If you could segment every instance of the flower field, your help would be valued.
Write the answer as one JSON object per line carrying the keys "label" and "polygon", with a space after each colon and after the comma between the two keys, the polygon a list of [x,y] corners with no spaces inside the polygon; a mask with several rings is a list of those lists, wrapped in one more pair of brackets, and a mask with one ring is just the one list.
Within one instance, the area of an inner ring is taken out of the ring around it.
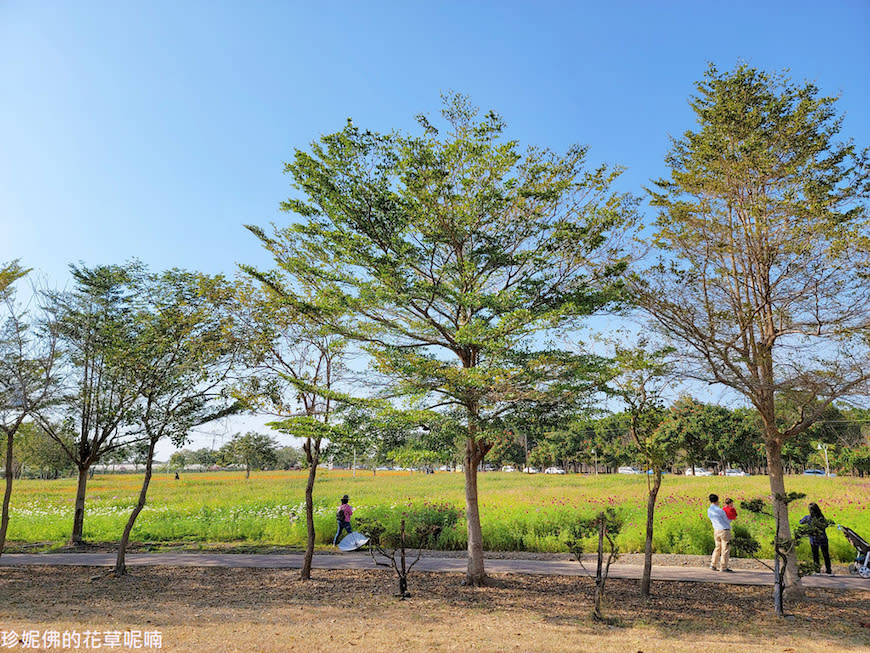
{"label": "flower field", "polygon": [[[192,546],[226,543],[299,547],[305,540],[304,507],[305,472],[259,472],[246,480],[241,472],[187,473],[178,481],[171,475],[156,475],[152,481],[148,504],[137,521],[132,540],[155,543],[187,543]],[[494,472],[479,474],[479,494],[484,545],[487,550],[564,552],[571,523],[607,507],[615,507],[625,522],[618,540],[621,552],[635,552],[643,550],[647,480],[645,476],[605,475],[545,476]],[[317,545],[330,545],[335,531],[334,514],[342,494],[349,493],[356,518],[378,518],[394,529],[404,517],[409,531],[422,524],[439,527],[434,548],[462,550],[466,547],[463,474],[442,472],[433,475],[405,472],[359,472],[321,470],[315,486]],[[770,557],[773,521],[739,509],[742,500],[770,495],[767,477],[700,477],[664,476],[657,506],[654,545],[658,553],[705,554],[713,550],[712,531],[706,515],[708,493],[733,498],[740,514],[736,524],[748,530],[762,545],[762,556]],[[8,535],[9,542],[41,543],[48,548],[65,543],[71,529],[75,488],[74,478],[54,481],[21,480],[15,482]],[[830,520],[847,525],[866,538],[870,537],[870,479],[793,476],[787,479],[787,490],[807,493],[807,499],[791,504],[792,525],[806,512],[806,501],[815,500]],[[92,542],[118,541],[138,493],[141,477],[137,475],[98,475],[88,483],[84,538]],[[856,552],[833,526],[828,532],[833,559],[850,561]],[[802,542],[798,551],[802,560],[810,557],[808,543]]]}

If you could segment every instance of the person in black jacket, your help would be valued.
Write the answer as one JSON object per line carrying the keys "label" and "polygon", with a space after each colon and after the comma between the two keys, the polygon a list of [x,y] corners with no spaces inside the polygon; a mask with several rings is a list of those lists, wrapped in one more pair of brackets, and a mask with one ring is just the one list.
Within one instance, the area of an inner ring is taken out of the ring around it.
{"label": "person in black jacket", "polygon": [[804,524],[808,526],[810,544],[813,558],[815,570],[818,574],[820,570],[819,551],[821,550],[825,565],[827,575],[832,575],[828,543],[826,532],[829,523],[816,503],[812,502],[809,505],[809,514],[800,519],[800,524]]}

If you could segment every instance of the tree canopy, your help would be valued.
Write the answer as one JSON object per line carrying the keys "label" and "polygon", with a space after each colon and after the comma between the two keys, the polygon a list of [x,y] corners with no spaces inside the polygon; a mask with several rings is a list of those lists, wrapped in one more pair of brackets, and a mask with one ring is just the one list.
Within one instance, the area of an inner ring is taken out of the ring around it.
{"label": "tree canopy", "polygon": [[506,414],[517,401],[576,392],[579,380],[588,381],[588,357],[566,354],[548,338],[620,299],[619,279],[626,266],[625,233],[635,217],[635,200],[609,188],[620,170],[603,166],[585,169],[586,148],[572,146],[563,156],[539,147],[521,152],[517,142],[504,139],[505,122],[492,111],[480,118],[466,97],[450,96],[442,112],[447,128],[443,134],[426,116],[418,117],[422,135],[382,134],[362,130],[349,121],[345,128],[312,144],[310,151],[297,150],[286,168],[300,194],[281,205],[298,219],[271,232],[249,226],[275,258],[280,270],[257,275],[290,297],[313,319],[359,344],[372,358],[374,368],[390,380],[390,395],[416,398],[418,408],[462,410],[466,425],[465,455],[470,581],[478,584],[484,578],[474,471],[488,450],[486,435],[489,421]]}
{"label": "tree canopy", "polygon": [[[870,394],[870,234],[866,201],[870,190],[867,152],[836,138],[843,122],[836,112],[836,98],[821,96],[817,87],[742,65],[724,74],[711,65],[690,103],[698,119],[697,129],[674,139],[666,160],[671,177],[656,181],[651,203],[660,209],[654,237],[663,259],[632,285],[637,301],[677,345],[687,374],[699,380],[723,384],[742,394],[759,413],[763,427],[773,494],[784,496],[781,455],[783,444],[809,427],[837,398]],[[791,405],[790,419],[776,412],[779,398]],[[786,505],[778,501],[777,510],[787,529]],[[789,582],[796,582],[798,573],[791,557]]]}

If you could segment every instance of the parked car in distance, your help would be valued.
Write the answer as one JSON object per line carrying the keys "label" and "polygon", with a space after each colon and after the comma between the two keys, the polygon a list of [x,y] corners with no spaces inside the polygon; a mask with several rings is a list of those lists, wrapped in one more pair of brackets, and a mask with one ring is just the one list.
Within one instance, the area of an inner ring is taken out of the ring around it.
{"label": "parked car in distance", "polygon": [[622,474],[641,474],[640,469],[632,466],[622,466],[618,468],[617,473]]}
{"label": "parked car in distance", "polygon": [[[820,469],[808,469],[803,472],[804,475],[809,475],[826,476],[825,471]],[[833,477],[837,475],[834,473],[829,473],[828,476]]]}
{"label": "parked car in distance", "polygon": [[740,469],[726,469],[725,476],[749,476],[751,475]]}
{"label": "parked car in distance", "polygon": [[[654,474],[654,470],[652,469],[648,469],[646,472],[647,475],[652,475]],[[661,473],[663,475],[669,474],[669,472],[665,470],[662,470]]]}
{"label": "parked car in distance", "polygon": [[540,473],[538,469],[534,467],[527,467],[523,469],[524,472],[530,474],[535,474]]}
{"label": "parked car in distance", "polygon": [[693,475],[693,469],[695,476],[712,476],[712,472],[711,472],[706,469],[700,468],[694,467],[696,468],[687,468],[684,475],[689,476]]}
{"label": "parked car in distance", "polygon": [[544,473],[547,474],[564,474],[566,473],[564,469],[557,467],[549,467],[545,469]]}
{"label": "parked car in distance", "polygon": [[508,465],[503,467],[502,467],[501,471],[504,472],[515,472],[516,470],[514,466]]}

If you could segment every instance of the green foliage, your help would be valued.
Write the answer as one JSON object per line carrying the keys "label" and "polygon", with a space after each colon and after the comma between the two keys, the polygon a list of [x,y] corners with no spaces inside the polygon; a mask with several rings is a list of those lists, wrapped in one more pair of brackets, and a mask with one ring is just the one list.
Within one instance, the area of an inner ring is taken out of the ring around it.
{"label": "green foliage", "polygon": [[740,503],[742,509],[758,514],[764,513],[768,503],[762,498],[749,499]]}
{"label": "green foliage", "polygon": [[406,536],[406,545],[415,548],[427,547],[432,548],[453,548],[446,543],[454,537],[453,533],[463,516],[463,511],[447,502],[436,502],[424,501],[420,503],[409,503],[386,510],[380,506],[366,509],[366,517],[357,521],[356,529],[369,534],[375,533],[365,528],[380,528],[379,533],[383,533],[383,539],[378,541],[385,546],[394,547],[398,546],[397,539],[400,523],[403,519],[409,527]]}
{"label": "green foliage", "polygon": [[[50,436],[37,424],[33,422],[24,422],[16,435],[15,442],[14,455],[21,474],[34,475],[46,479],[51,479],[69,475],[74,469],[62,446]],[[67,447],[73,446],[74,438],[73,434],[60,432]]]}
{"label": "green foliage", "polygon": [[246,470],[259,469],[268,469],[274,467],[277,463],[277,444],[274,439],[269,436],[253,432],[249,432],[244,435],[236,433],[231,440],[220,449],[218,459],[222,465],[238,464],[244,466]]}
{"label": "green foliage", "polygon": [[733,555],[741,557],[755,557],[761,552],[761,544],[757,541],[748,528],[739,524],[732,524],[732,539],[731,544]]}
{"label": "green foliage", "polygon": [[[813,83],[796,83],[784,76],[741,65],[724,73],[710,66],[690,103],[698,118],[697,128],[674,140],[666,158],[671,177],[659,180],[651,194],[653,205],[661,208],[654,241],[669,262],[656,265],[633,284],[638,301],[670,336],[683,343],[682,353],[693,375],[727,385],[746,396],[764,417],[765,439],[777,448],[812,425],[835,399],[864,392],[870,351],[864,334],[870,313],[870,289],[864,276],[870,267],[870,234],[866,201],[870,180],[867,152],[837,139],[842,123],[836,112],[836,98],[822,96]],[[775,402],[787,402],[793,409],[788,419]]]}
{"label": "green foliage", "polygon": [[568,549],[579,558],[586,551],[584,543],[591,538],[597,538],[602,531],[608,539],[613,541],[612,554],[618,553],[618,547],[615,543],[615,539],[619,534],[623,526],[623,519],[614,508],[608,508],[590,518],[580,520],[570,525],[569,530],[570,535],[566,543]]}
{"label": "green foliage", "polygon": [[0,298],[5,299],[8,295],[8,290],[14,282],[28,274],[30,270],[21,267],[18,259],[13,261],[0,265]]}
{"label": "green foliage", "polygon": [[441,402],[466,408],[469,421],[481,420],[523,398],[542,395],[545,382],[559,380],[568,357],[563,352],[529,350],[535,334],[569,324],[618,298],[617,277],[624,264],[620,254],[610,257],[610,233],[619,233],[634,214],[634,201],[607,190],[618,172],[602,167],[590,173],[584,170],[585,149],[573,148],[564,156],[533,149],[521,155],[517,143],[503,140],[504,123],[492,112],[476,122],[476,110],[461,95],[447,98],[443,114],[451,130],[443,137],[431,122],[421,117],[422,135],[379,134],[361,130],[353,124],[312,144],[310,152],[297,151],[286,168],[303,197],[286,201],[283,208],[304,218],[271,234],[250,226],[273,255],[298,297],[304,297],[304,312],[332,329],[364,344],[377,369],[394,380],[394,391],[422,398],[438,394]]}

